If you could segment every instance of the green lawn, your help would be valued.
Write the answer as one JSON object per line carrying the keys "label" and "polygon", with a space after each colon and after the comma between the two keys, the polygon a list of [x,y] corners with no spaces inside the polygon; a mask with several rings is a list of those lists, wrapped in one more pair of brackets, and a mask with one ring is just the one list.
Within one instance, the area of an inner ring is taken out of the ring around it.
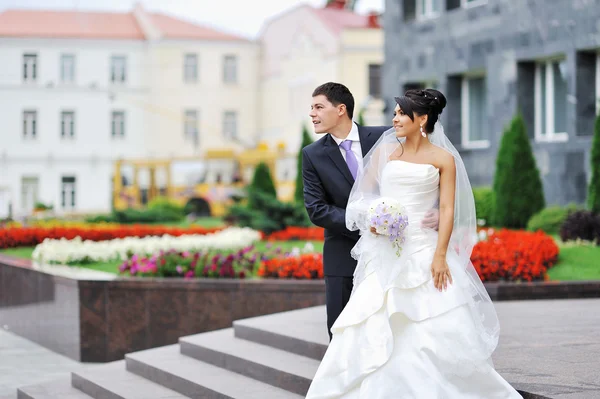
{"label": "green lawn", "polygon": [[557,264],[547,272],[551,280],[560,281],[595,280],[600,280],[600,246],[581,246],[577,247],[560,247],[559,259]]}

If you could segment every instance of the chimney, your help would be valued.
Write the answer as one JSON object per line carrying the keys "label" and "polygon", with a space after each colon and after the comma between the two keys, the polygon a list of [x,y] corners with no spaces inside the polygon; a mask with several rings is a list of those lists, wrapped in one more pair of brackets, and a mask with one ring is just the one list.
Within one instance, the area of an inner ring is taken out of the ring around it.
{"label": "chimney", "polygon": [[325,8],[338,9],[345,9],[346,7],[347,0],[328,0],[326,4]]}
{"label": "chimney", "polygon": [[377,12],[373,11],[368,14],[368,18],[367,27],[370,28],[377,28],[377,29],[381,28],[380,20],[380,16]]}
{"label": "chimney", "polygon": [[154,23],[153,24],[152,18],[142,7],[141,3],[137,2],[134,7],[133,14],[143,33],[145,37],[149,40],[156,40],[161,39],[162,33]]}

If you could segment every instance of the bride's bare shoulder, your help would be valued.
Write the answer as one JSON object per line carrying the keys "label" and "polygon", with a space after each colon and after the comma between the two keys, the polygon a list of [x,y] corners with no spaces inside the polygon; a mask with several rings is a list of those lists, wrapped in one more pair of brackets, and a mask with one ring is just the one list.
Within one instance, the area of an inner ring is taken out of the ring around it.
{"label": "bride's bare shoulder", "polygon": [[452,154],[445,150],[441,148],[435,147],[432,154],[435,161],[435,166],[441,169],[454,166],[454,158]]}

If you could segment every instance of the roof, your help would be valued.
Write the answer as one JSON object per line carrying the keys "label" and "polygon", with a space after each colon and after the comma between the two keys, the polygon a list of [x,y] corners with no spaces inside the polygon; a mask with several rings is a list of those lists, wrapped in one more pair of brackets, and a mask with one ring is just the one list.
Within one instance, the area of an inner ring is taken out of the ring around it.
{"label": "roof", "polygon": [[[8,10],[0,13],[0,37],[39,38],[113,39],[130,40],[146,40],[146,36],[136,17],[134,12],[124,13],[94,12],[37,10]],[[157,13],[146,13],[147,17],[154,26],[160,30],[162,37],[177,39],[217,40],[235,40],[246,41],[245,38],[225,33],[212,28],[206,27],[163,14]]]}
{"label": "roof", "polygon": [[340,34],[344,29],[351,28],[379,28],[379,26],[373,26],[373,17],[368,15],[361,15],[346,9],[326,8],[310,8],[322,21],[326,25],[337,34]]}

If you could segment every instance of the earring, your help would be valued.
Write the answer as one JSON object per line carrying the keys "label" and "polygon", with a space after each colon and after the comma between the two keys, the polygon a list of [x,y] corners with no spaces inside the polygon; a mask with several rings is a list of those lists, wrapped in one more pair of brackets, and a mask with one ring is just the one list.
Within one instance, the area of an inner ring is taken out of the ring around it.
{"label": "earring", "polygon": [[420,129],[421,135],[424,137],[426,137],[426,134],[423,128],[423,126],[421,126]]}

